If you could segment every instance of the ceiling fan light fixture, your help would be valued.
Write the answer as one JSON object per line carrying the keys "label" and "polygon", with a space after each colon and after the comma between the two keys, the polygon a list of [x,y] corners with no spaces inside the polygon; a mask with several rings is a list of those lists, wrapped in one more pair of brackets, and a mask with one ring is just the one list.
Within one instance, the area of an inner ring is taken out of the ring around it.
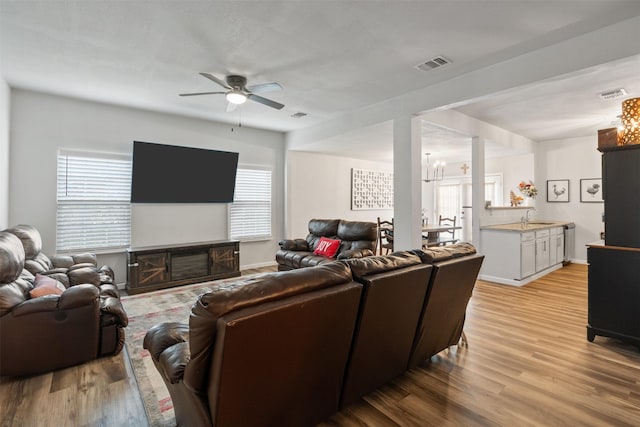
{"label": "ceiling fan light fixture", "polygon": [[237,90],[233,90],[227,93],[226,94],[226,98],[228,102],[239,105],[245,103],[247,100],[247,95],[241,91]]}

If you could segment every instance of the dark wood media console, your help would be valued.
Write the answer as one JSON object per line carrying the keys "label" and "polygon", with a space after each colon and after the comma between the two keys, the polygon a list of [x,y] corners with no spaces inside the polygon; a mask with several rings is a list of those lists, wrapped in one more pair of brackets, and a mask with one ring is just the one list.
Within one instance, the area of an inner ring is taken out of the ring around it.
{"label": "dark wood media console", "polygon": [[240,276],[239,265],[239,241],[212,241],[206,242],[176,245],[130,248],[128,250],[127,291],[131,294],[201,282],[225,278]]}

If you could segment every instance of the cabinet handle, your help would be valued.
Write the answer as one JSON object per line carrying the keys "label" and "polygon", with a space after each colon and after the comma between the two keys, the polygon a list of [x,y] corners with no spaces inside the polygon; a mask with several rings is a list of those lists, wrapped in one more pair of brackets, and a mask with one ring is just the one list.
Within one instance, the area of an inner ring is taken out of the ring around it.
{"label": "cabinet handle", "polygon": [[128,267],[132,268],[134,267],[138,267],[139,265],[139,263],[135,262],[137,263],[134,263],[128,264]]}

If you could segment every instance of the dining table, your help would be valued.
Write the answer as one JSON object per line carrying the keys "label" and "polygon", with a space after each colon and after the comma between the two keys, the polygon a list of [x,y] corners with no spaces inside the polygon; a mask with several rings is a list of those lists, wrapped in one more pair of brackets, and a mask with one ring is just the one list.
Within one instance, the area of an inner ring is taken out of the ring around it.
{"label": "dining table", "polygon": [[[445,232],[450,232],[462,229],[462,226],[445,225],[433,224],[423,224],[422,227],[422,233],[426,233],[426,246],[427,246],[439,243],[444,243],[449,240],[440,240],[440,233]],[[455,239],[451,239],[452,243]]]}

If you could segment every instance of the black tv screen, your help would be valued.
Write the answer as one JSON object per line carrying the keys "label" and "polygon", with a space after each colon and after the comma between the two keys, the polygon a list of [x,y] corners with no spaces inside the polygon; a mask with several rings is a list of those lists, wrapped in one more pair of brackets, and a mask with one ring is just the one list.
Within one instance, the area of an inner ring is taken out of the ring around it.
{"label": "black tv screen", "polygon": [[133,152],[131,203],[228,203],[233,202],[238,158],[238,153],[134,141]]}

